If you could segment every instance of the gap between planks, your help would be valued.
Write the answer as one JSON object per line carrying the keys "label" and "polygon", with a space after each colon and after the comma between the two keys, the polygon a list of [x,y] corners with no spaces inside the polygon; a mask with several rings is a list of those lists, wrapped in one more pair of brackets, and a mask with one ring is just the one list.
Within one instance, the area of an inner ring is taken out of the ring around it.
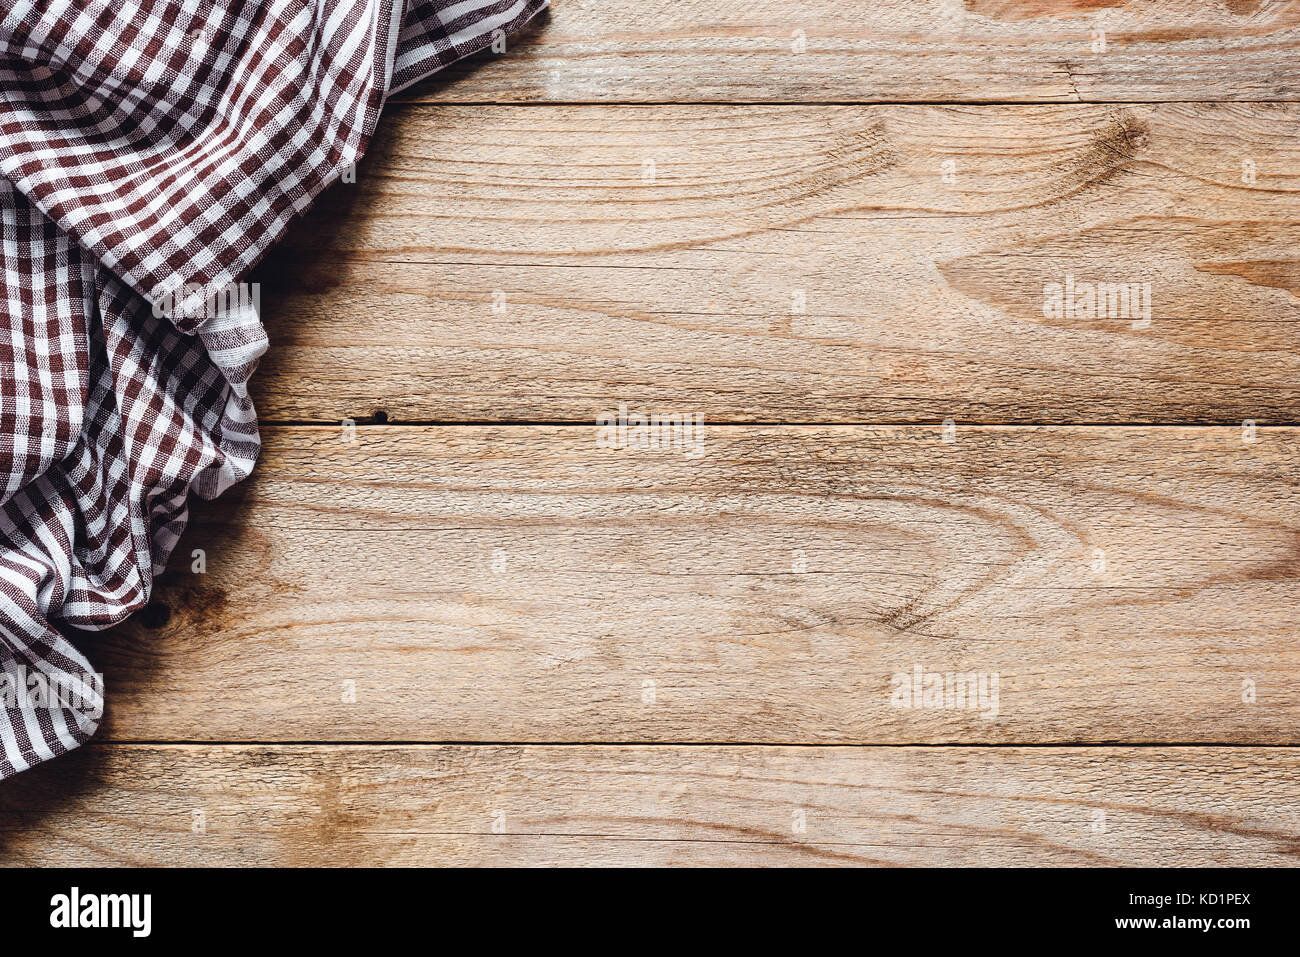
{"label": "gap between planks", "polygon": [[[352,421],[357,429],[388,428],[534,427],[543,428],[592,428],[592,421],[524,419],[478,420],[403,420],[371,421],[376,410],[365,413],[356,413],[336,419],[313,419],[289,420],[259,417],[259,425],[278,427],[338,427],[344,419]],[[1058,421],[992,422],[954,421],[956,425],[965,427],[1050,430],[1079,428],[1104,429],[1158,428],[1165,429],[1242,428],[1243,422],[1232,419],[1220,421],[1087,421],[1063,423]],[[840,427],[934,429],[943,424],[935,419],[910,421],[868,421],[858,420],[798,421],[724,421],[702,420],[709,428],[787,427],[794,428]],[[1290,429],[1300,426],[1299,420],[1258,422],[1257,429]]]}
{"label": "gap between planks", "polygon": [[[1094,750],[1120,747],[1135,749],[1246,749],[1262,746],[1239,741],[1184,741],[1138,742],[1119,740],[1100,740],[1093,742],[976,742],[963,740],[933,741],[865,741],[850,743],[799,741],[730,740],[725,742],[707,741],[655,741],[630,739],[556,740],[381,739],[371,740],[275,740],[237,739],[225,740],[135,739],[111,740],[96,738],[82,746],[113,748],[151,747],[204,748],[248,747],[327,747],[350,748],[399,747],[543,747],[566,748],[598,747],[691,748],[870,748],[874,749],[909,748],[943,750],[948,749],[1051,748],[1063,750]],[[1271,743],[1265,746],[1272,749],[1298,748],[1300,743]]]}

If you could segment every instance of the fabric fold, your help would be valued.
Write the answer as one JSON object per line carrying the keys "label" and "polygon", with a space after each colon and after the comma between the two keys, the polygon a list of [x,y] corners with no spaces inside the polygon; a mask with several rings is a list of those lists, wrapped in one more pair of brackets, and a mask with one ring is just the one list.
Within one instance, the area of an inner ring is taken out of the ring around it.
{"label": "fabric fold", "polygon": [[64,632],[109,628],[143,605],[185,526],[189,493],[212,499],[251,473],[260,447],[256,415],[246,387],[268,343],[258,313],[259,296],[242,280],[318,194],[364,155],[387,96],[515,31],[546,6],[546,0],[107,0],[15,1],[0,13],[0,266],[5,324],[0,334],[0,780],[77,746],[94,734],[104,705],[104,682]]}

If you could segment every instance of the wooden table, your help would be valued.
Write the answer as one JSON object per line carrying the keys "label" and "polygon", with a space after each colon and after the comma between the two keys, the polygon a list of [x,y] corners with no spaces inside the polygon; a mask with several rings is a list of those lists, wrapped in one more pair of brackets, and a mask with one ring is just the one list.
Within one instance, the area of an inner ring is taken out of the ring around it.
{"label": "wooden table", "polygon": [[[390,105],[354,183],[337,184],[258,273],[272,346],[256,384],[265,448],[256,476],[221,502],[202,504],[148,610],[86,646],[108,678],[110,709],[93,745],[0,785],[0,860],[23,864],[1289,864],[1300,851],[1300,489],[1300,3],[1255,0],[758,2],[555,0],[553,12],[509,50],[413,88]],[[702,416],[703,433],[660,424],[658,448],[638,448],[596,422],[626,412]]]}

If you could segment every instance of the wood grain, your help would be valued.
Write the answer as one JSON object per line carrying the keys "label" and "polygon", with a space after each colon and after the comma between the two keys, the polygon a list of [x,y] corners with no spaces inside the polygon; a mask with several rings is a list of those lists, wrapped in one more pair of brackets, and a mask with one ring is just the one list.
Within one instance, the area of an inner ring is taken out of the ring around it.
{"label": "wood grain", "polygon": [[[400,95],[353,184],[338,185],[259,272],[272,347],[255,389],[263,421],[570,422],[579,426],[269,427],[258,475],[219,505],[201,507],[145,613],[108,634],[77,638],[107,675],[109,709],[100,737],[79,751],[0,784],[0,863],[11,865],[512,864],[1295,865],[1300,847],[1296,787],[1299,704],[1300,441],[1299,408],[1300,171],[1300,3],[1289,0],[916,0],[719,3],[554,0],[554,9],[498,58],[478,57]],[[591,421],[625,403],[636,413],[697,413],[708,421],[700,450],[601,448]],[[1047,316],[1046,288],[1063,280],[1151,283],[1152,319]],[[899,699],[897,684],[915,672],[975,675],[981,701]]]}
{"label": "wood grain", "polygon": [[[334,427],[269,428],[259,471],[234,500],[198,513],[147,613],[86,645],[107,676],[109,708],[101,738],[140,741],[685,742],[846,743],[1036,742],[1297,743],[1300,724],[1297,581],[1300,576],[1300,430],[1262,428],[1247,445],[1239,428],[957,428],[949,444],[938,427],[706,427],[700,458],[675,450],[600,448],[595,427],[360,427],[351,447]],[[997,701],[940,707],[890,696],[918,666],[924,673],[998,675]],[[192,574],[194,549],[204,550],[206,572]]]}
{"label": "wood grain", "polygon": [[1300,826],[1293,797],[1300,756],[1294,749],[1074,749],[666,747],[218,747],[94,746],[0,784],[0,859],[14,865],[592,865],[1107,865],[1295,865],[1300,849]]}
{"label": "wood grain", "polygon": [[[393,115],[354,184],[339,184],[260,273],[272,347],[254,389],[263,418],[290,422],[362,419],[381,411],[391,421],[591,421],[617,403],[696,410],[715,422],[1242,422],[1292,423],[1300,419],[1300,146],[1293,134],[1300,106],[1175,104],[1158,106],[876,107],[410,107]],[[1048,290],[1069,278],[1095,283],[1149,283],[1150,325],[1137,327],[1130,316],[1047,315]]]}
{"label": "wood grain", "polygon": [[406,92],[403,97],[466,102],[531,101],[627,102],[632,101],[1079,101],[1295,98],[1300,91],[1300,66],[1296,53],[1300,29],[1300,7],[1290,0],[1062,0],[802,0],[798,4],[769,0],[737,4],[690,0],[654,7],[632,0],[553,0],[552,12],[522,34],[502,57],[476,58]]}

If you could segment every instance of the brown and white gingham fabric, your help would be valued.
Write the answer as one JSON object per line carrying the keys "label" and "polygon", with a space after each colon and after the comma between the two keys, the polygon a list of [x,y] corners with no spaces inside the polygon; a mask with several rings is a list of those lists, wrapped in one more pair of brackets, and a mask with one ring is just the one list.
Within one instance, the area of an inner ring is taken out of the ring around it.
{"label": "brown and white gingham fabric", "polygon": [[[190,491],[210,499],[251,473],[260,441],[246,385],[268,343],[252,302],[213,311],[213,292],[235,286],[322,190],[363,155],[387,96],[514,31],[547,5],[545,0],[6,0],[0,10],[0,519],[0,780],[77,746],[95,732],[105,690],[87,659],[65,635],[72,628],[103,630],[142,606],[185,525]],[[41,687],[75,688],[74,700],[40,693]],[[12,700],[20,681],[29,693]]]}

